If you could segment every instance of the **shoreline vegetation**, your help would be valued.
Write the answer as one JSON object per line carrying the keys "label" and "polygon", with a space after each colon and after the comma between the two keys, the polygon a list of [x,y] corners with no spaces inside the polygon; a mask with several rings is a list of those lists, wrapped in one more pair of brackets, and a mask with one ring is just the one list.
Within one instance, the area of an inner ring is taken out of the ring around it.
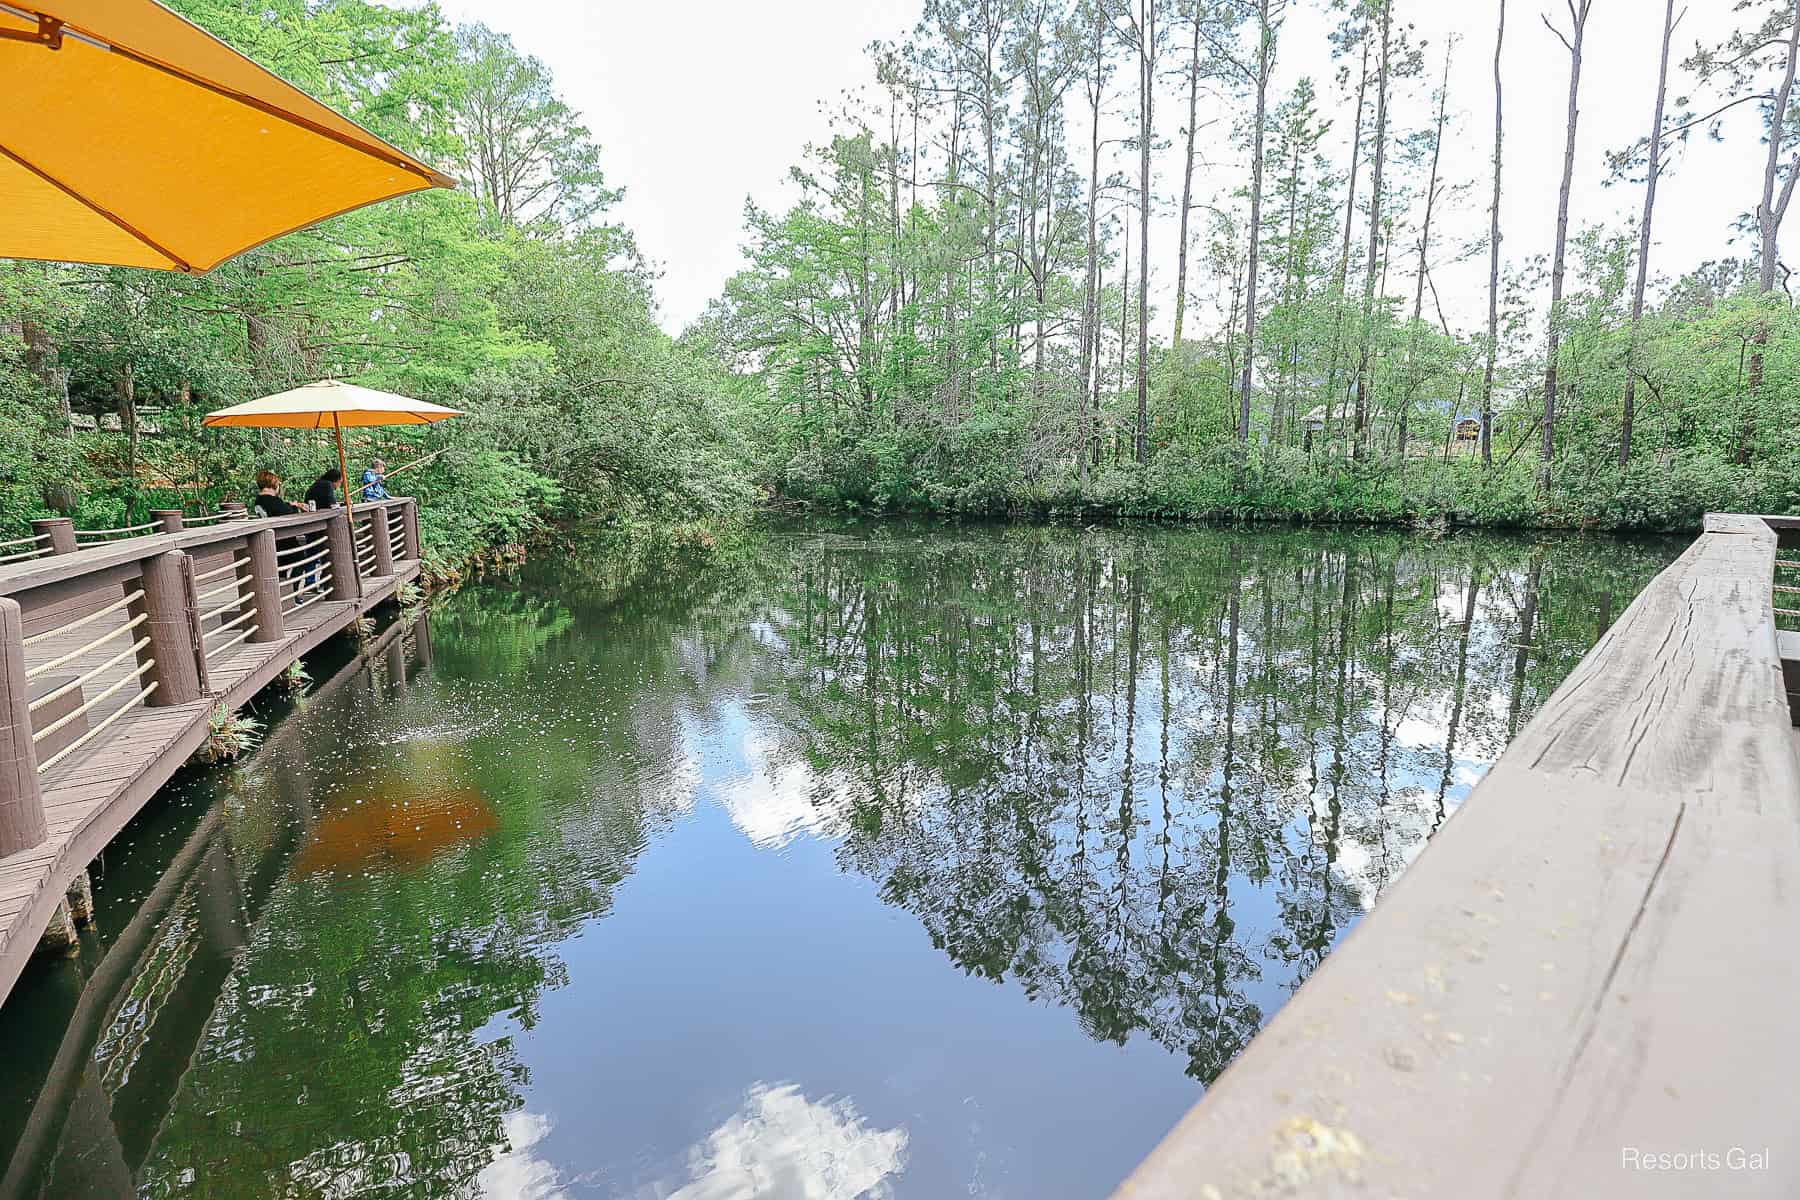
{"label": "shoreline vegetation", "polygon": [[[654,265],[612,214],[621,193],[603,174],[601,147],[543,65],[482,25],[455,26],[434,5],[394,9],[364,0],[174,0],[177,11],[465,185],[363,209],[267,244],[203,276],[20,262],[0,266],[0,528],[63,512],[84,528],[130,525],[155,506],[211,510],[269,467],[297,494],[331,456],[309,433],[201,429],[205,412],[320,377],[340,376],[466,410],[459,421],[353,438],[353,471],[378,454],[395,466],[443,451],[400,488],[420,498],[430,576],[448,581],[514,555],[557,522],[595,516],[707,548],[771,509],[972,519],[1241,521],[1645,532],[1692,531],[1705,511],[1800,512],[1800,337],[1781,271],[1778,236],[1800,168],[1800,4],[1754,0],[1690,48],[1665,38],[1662,61],[1623,62],[1612,44],[1587,44],[1588,67],[1643,84],[1646,137],[1575,154],[1587,0],[1556,31],[1568,51],[1569,125],[1556,131],[1506,127],[1503,84],[1526,67],[1494,0],[1495,77],[1456,68],[1485,49],[1431,41],[1408,0],[1055,0],[1040,6],[945,0],[871,51],[877,87],[832,109],[831,128],[790,171],[793,202],[782,211],[746,204],[744,266],[679,338],[658,327]],[[1762,195],[1719,198],[1717,226],[1733,255],[1700,264],[1652,262],[1655,192],[1706,185],[1677,169],[1697,133],[1762,165]],[[1556,155],[1564,165],[1554,242],[1501,252],[1505,169],[1519,157]],[[1466,259],[1488,266],[1485,319],[1444,310],[1438,278]],[[1642,197],[1642,214],[1622,225],[1594,221],[1603,183]],[[1323,30],[1332,71],[1293,78],[1288,62]],[[1458,139],[1484,147],[1478,178],[1453,154]],[[1207,165],[1206,141],[1228,140],[1230,166]]]}

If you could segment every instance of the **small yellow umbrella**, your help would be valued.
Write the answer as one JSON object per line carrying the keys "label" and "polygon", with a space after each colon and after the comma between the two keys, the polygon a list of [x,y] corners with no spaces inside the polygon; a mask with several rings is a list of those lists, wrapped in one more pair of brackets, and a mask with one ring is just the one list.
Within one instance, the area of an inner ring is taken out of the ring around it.
{"label": "small yellow umbrella", "polygon": [[206,414],[201,424],[210,427],[242,427],[334,430],[346,507],[353,507],[342,436],[342,428],[430,424],[463,414],[458,410],[329,378]]}
{"label": "small yellow umbrella", "polygon": [[200,272],[265,241],[351,209],[455,181],[379,139],[152,0],[0,0],[0,256]]}

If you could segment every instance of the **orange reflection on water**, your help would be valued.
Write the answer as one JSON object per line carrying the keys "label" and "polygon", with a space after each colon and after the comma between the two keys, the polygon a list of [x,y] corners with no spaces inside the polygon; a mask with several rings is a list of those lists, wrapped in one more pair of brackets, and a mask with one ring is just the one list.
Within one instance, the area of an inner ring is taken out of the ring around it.
{"label": "orange reflection on water", "polygon": [[467,787],[429,788],[428,781],[397,776],[372,779],[343,798],[315,824],[310,839],[294,863],[299,873],[353,873],[386,866],[406,868],[423,865],[440,854],[483,837],[499,826],[494,809],[477,790]]}

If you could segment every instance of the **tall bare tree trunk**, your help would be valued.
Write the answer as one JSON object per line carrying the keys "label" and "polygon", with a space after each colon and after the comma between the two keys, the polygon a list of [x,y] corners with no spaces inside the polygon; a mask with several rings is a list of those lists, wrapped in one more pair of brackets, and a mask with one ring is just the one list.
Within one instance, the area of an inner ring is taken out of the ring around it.
{"label": "tall bare tree trunk", "polygon": [[1415,286],[1415,303],[1412,312],[1405,389],[1402,394],[1398,421],[1397,448],[1400,467],[1404,470],[1408,437],[1410,412],[1415,400],[1418,382],[1415,374],[1418,332],[1422,314],[1422,304],[1429,264],[1429,253],[1441,158],[1442,141],[1447,120],[1447,98],[1451,64],[1455,43],[1453,36],[1446,46],[1443,76],[1438,94],[1438,102],[1432,141],[1432,155],[1421,228]]}
{"label": "tall bare tree trunk", "polygon": [[1503,148],[1503,97],[1501,67],[1505,32],[1506,0],[1499,0],[1499,13],[1494,60],[1494,130],[1488,297],[1487,350],[1482,384],[1480,446],[1484,468],[1492,468],[1493,383],[1497,356],[1499,285],[1502,240],[1500,218]]}
{"label": "tall bare tree trunk", "polygon": [[1093,417],[1089,408],[1089,395],[1093,401],[1093,414],[1098,412],[1101,338],[1099,304],[1101,284],[1097,224],[1097,204],[1100,163],[1100,125],[1105,76],[1104,32],[1106,19],[1105,10],[1095,3],[1092,18],[1092,71],[1088,91],[1092,114],[1089,184],[1087,202],[1087,259],[1081,397],[1078,407],[1077,453],[1079,482],[1084,491],[1089,478],[1088,443]]}
{"label": "tall bare tree trunk", "polygon": [[1368,71],[1369,46],[1366,29],[1361,38],[1361,63],[1355,110],[1341,250],[1338,257],[1332,293],[1334,312],[1329,366],[1327,372],[1323,440],[1328,450],[1332,441],[1332,428],[1338,385],[1338,372],[1342,343],[1343,301],[1347,286],[1347,276],[1355,213],[1355,200],[1360,162]]}
{"label": "tall bare tree trunk", "polygon": [[[1120,350],[1117,392],[1121,402],[1125,392],[1125,382],[1129,340],[1128,326],[1130,302],[1131,243],[1129,221],[1124,230],[1125,243],[1122,261],[1120,340]],[[1120,462],[1120,442],[1118,421],[1115,414],[1112,436],[1113,448],[1113,461],[1115,466]]]}
{"label": "tall bare tree trunk", "polygon": [[[1759,291],[1765,297],[1774,290],[1778,261],[1778,234],[1800,175],[1800,157],[1791,165],[1777,192],[1777,180],[1781,173],[1781,160],[1787,141],[1787,115],[1800,53],[1800,0],[1795,0],[1791,17],[1783,79],[1775,96],[1768,123],[1767,150],[1761,198],[1756,212],[1760,252]],[[1741,422],[1735,460],[1740,465],[1750,463],[1765,368],[1764,360],[1770,332],[1766,314],[1758,318],[1749,365],[1746,402]]]}
{"label": "tall bare tree trunk", "polygon": [[1248,446],[1254,371],[1258,273],[1263,192],[1266,100],[1273,60],[1275,33],[1270,24],[1270,0],[1258,0],[1258,47],[1250,222],[1245,312],[1245,360],[1239,397],[1238,438],[1241,445]]}
{"label": "tall bare tree trunk", "polygon": [[1668,69],[1672,37],[1677,20],[1673,0],[1666,0],[1665,20],[1653,121],[1649,137],[1644,209],[1640,229],[1638,260],[1626,362],[1626,375],[1621,422],[1621,439],[1618,462],[1621,467],[1628,465],[1631,452],[1635,411],[1636,363],[1640,323],[1643,315],[1649,270],[1654,207],[1660,171]]}
{"label": "tall bare tree trunk", "polygon": [[1585,31],[1593,0],[1567,0],[1572,23],[1571,36],[1566,37],[1546,20],[1546,24],[1565,46],[1570,56],[1564,161],[1559,196],[1551,278],[1551,299],[1547,345],[1539,486],[1546,491],[1550,484],[1555,445],[1557,370],[1570,203],[1577,139],[1579,111],[1579,89]]}
{"label": "tall bare tree trunk", "polygon": [[[68,370],[58,364],[56,349],[44,327],[34,317],[27,315],[19,320],[19,332],[24,345],[24,364],[36,377],[55,405],[57,414],[56,429],[58,436],[73,441],[74,433],[70,403]],[[72,483],[66,479],[51,479],[42,484],[42,495],[47,508],[63,515],[73,515],[77,497]],[[14,264],[21,271],[25,264]]]}
{"label": "tall bare tree trunk", "polygon": [[1148,281],[1149,264],[1148,237],[1151,202],[1151,152],[1153,132],[1157,0],[1139,0],[1140,114],[1139,307],[1137,381],[1137,409],[1134,448],[1135,460],[1141,465],[1148,463],[1147,423],[1148,379]]}
{"label": "tall bare tree trunk", "polygon": [[1192,188],[1197,136],[1197,102],[1198,84],[1201,72],[1201,32],[1206,13],[1205,0],[1195,0],[1193,12],[1193,34],[1191,56],[1188,72],[1188,108],[1185,157],[1178,239],[1177,277],[1171,346],[1178,353],[1182,342],[1187,293],[1187,268],[1189,245],[1189,219],[1192,206]]}
{"label": "tall bare tree trunk", "polygon": [[135,404],[135,367],[129,359],[120,364],[114,383],[116,410],[128,440],[128,488],[135,495],[139,454],[139,429]]}
{"label": "tall bare tree trunk", "polygon": [[1355,400],[1353,458],[1362,459],[1369,408],[1369,378],[1372,354],[1374,303],[1379,259],[1388,104],[1390,88],[1390,50],[1393,0],[1381,0],[1382,27],[1380,57],[1377,76],[1377,111],[1371,181],[1369,247],[1363,293],[1361,345],[1355,385]]}

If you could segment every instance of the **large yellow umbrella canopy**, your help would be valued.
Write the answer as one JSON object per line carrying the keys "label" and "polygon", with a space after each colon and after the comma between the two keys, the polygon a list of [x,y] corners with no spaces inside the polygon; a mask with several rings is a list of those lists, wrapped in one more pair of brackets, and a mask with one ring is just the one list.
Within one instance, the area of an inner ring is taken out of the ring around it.
{"label": "large yellow umbrella canopy", "polygon": [[329,428],[335,430],[340,468],[343,472],[346,504],[350,504],[350,490],[341,429],[351,427],[430,424],[460,415],[462,411],[333,379],[327,379],[215,411],[203,417],[203,426],[314,429]]}
{"label": "large yellow umbrella canopy", "polygon": [[204,270],[269,239],[368,203],[455,182],[384,142],[151,0],[0,0],[0,256],[180,270]]}

